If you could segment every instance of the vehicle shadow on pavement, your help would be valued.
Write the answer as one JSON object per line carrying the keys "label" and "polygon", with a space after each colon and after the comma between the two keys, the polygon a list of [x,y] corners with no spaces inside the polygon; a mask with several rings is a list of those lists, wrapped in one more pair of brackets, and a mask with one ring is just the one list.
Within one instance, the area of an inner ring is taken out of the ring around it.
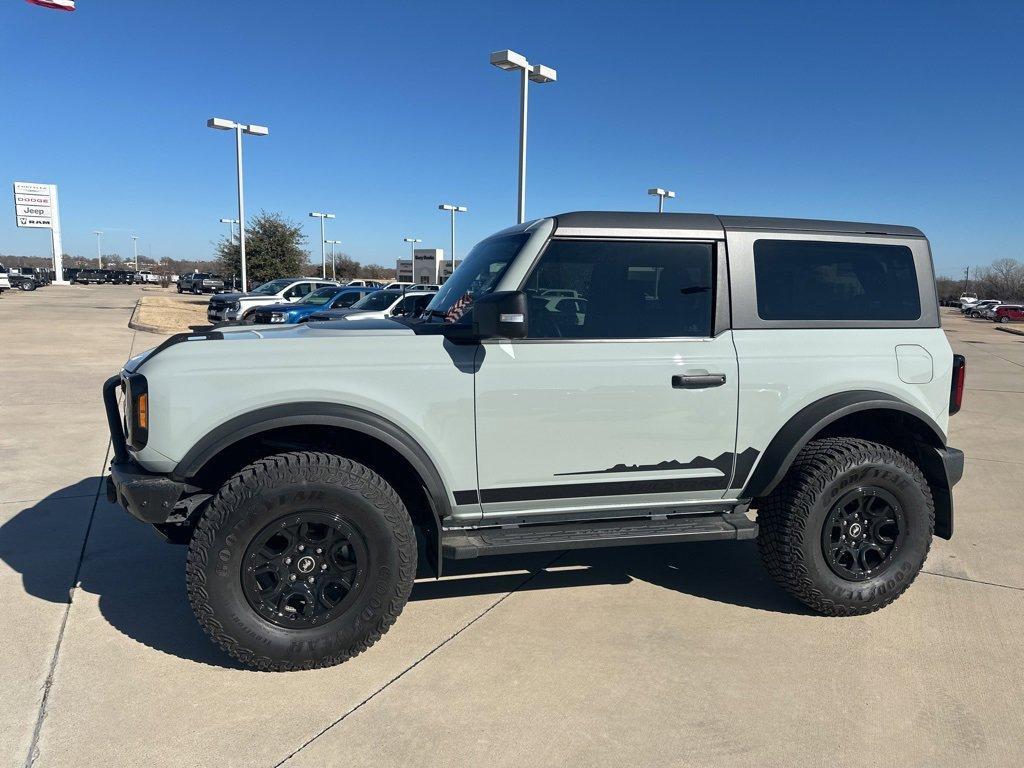
{"label": "vehicle shadow on pavement", "polygon": [[626,585],[636,579],[694,597],[751,609],[800,615],[815,615],[811,610],[790,596],[774,583],[762,567],[755,541],[732,542],[726,541],[652,545],[542,553],[526,556],[502,556],[445,562],[443,580],[434,580],[421,555],[420,575],[410,600],[428,600],[473,595],[605,585]]}
{"label": "vehicle shadow on pavement", "polygon": [[[165,543],[149,526],[134,521],[119,508],[107,502],[102,491],[95,500],[96,508],[79,573],[79,585],[83,591],[97,596],[99,609],[105,620],[123,634],[154,649],[195,662],[230,668],[244,668],[215,646],[198,626],[187,600],[184,581],[186,548]],[[91,477],[63,489],[17,513],[0,527],[0,560],[20,574],[25,591],[36,598],[54,603],[67,604],[82,543],[80,536],[55,553],[44,551],[53,527],[62,523],[55,515],[75,515],[76,523],[89,515],[101,478]],[[53,562],[56,555],[64,562]]]}
{"label": "vehicle shadow on pavement", "polygon": [[[134,521],[99,493],[101,478],[91,476],[23,509],[0,527],[0,560],[20,574],[26,594],[48,602],[67,604],[89,513],[96,506],[79,573],[80,589],[97,597],[101,615],[118,631],[144,645],[179,658],[226,668],[243,668],[209,641],[194,619],[184,588],[185,547],[166,544],[150,527]],[[418,578],[410,599],[420,601],[512,592],[628,584],[637,579],[693,597],[759,610],[797,614],[811,613],[775,585],[762,569],[754,542],[706,542],[681,545],[657,545],[491,557],[445,563],[445,579],[435,581],[421,547]],[[76,530],[57,549],[48,544],[55,529]]]}

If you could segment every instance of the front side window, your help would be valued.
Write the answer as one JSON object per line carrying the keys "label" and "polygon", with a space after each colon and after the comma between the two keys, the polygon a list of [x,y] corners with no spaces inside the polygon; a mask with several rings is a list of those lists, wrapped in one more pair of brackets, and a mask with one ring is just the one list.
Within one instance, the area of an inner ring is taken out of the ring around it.
{"label": "front side window", "polygon": [[756,241],[753,245],[758,316],[764,320],[824,321],[876,321],[915,320],[921,317],[920,297],[913,255],[909,247],[889,244],[764,239]]}
{"label": "front side window", "polygon": [[351,308],[355,310],[366,311],[382,311],[387,309],[402,295],[402,291],[382,291],[384,290],[371,293],[360,300],[352,304]]}
{"label": "front side window", "polygon": [[360,299],[362,298],[363,294],[358,291],[347,291],[337,295],[332,304],[332,308],[347,308],[351,306]]}
{"label": "front side window", "polygon": [[442,318],[446,323],[469,322],[469,312],[475,298],[492,291],[522,246],[530,236],[526,233],[489,238],[477,244],[435,295],[427,307],[428,315],[432,318]]}
{"label": "front side window", "polygon": [[552,240],[523,287],[528,297],[530,338],[553,339],[562,338],[625,339],[711,336],[712,321],[713,246],[706,243],[691,243]]}

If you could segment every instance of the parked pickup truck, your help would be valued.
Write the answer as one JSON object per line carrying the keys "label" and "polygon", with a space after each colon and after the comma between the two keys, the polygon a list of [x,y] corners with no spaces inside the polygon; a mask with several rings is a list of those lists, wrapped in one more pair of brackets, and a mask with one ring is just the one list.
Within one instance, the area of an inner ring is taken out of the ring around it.
{"label": "parked pickup truck", "polygon": [[177,293],[191,293],[195,294],[210,293],[214,293],[224,287],[224,282],[217,276],[204,273],[193,273],[180,276],[177,286]]}
{"label": "parked pickup truck", "polygon": [[92,269],[82,269],[75,277],[74,282],[84,284],[98,284],[105,283],[110,281],[110,276],[108,270]]}
{"label": "parked pickup truck", "polygon": [[207,318],[211,323],[234,322],[252,322],[255,310],[260,307],[275,304],[297,302],[320,288],[338,285],[333,281],[302,277],[297,278],[284,278],[268,281],[256,287],[253,291],[245,293],[222,293],[211,297],[207,312]]}
{"label": "parked pickup truck", "polygon": [[419,545],[439,576],[446,560],[592,547],[756,539],[767,572],[796,599],[827,616],[866,614],[897,600],[921,571],[934,536],[952,537],[952,486],[962,477],[963,453],[947,445],[949,417],[961,407],[966,368],[964,357],[953,354],[940,326],[929,243],[914,227],[826,221],[685,214],[582,212],[553,216],[506,229],[478,243],[420,316],[227,329],[176,336],[133,358],[103,388],[113,452],[107,493],[137,519],[187,546],[186,589],[197,619],[214,642],[243,663],[264,670],[309,669],[343,662],[371,646],[397,620],[414,584]]}

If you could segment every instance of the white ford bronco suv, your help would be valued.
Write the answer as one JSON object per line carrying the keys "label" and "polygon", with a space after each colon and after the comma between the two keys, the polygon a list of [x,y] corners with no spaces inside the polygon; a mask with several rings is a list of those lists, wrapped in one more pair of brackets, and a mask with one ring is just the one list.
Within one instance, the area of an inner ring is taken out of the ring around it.
{"label": "white ford bronco suv", "polygon": [[769,573],[796,598],[826,615],[865,614],[887,605],[908,587],[923,565],[933,535],[952,536],[952,486],[962,477],[963,453],[947,446],[948,417],[961,406],[965,361],[952,353],[940,325],[929,244],[919,230],[905,226],[688,214],[578,212],[544,218],[505,230],[479,243],[419,317],[326,322],[284,328],[258,325],[179,335],[132,359],[103,388],[114,456],[107,487],[110,498],[174,542],[187,543],[186,592],[202,627],[228,653],[256,669],[288,670],[337,664],[370,647],[395,621],[413,588],[419,542],[436,575],[447,558],[653,543],[754,539]]}

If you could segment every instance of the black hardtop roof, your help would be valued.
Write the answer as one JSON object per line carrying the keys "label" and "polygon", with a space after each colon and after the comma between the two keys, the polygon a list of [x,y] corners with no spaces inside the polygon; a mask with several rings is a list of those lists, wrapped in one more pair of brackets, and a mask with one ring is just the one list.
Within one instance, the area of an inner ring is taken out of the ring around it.
{"label": "black hardtop roof", "polygon": [[719,215],[702,213],[669,213],[602,211],[577,211],[555,215],[557,226],[576,229],[598,228],[633,229],[726,230],[793,231],[827,233],[874,234],[910,237],[924,237],[923,233],[915,227],[886,224],[809,219]]}

